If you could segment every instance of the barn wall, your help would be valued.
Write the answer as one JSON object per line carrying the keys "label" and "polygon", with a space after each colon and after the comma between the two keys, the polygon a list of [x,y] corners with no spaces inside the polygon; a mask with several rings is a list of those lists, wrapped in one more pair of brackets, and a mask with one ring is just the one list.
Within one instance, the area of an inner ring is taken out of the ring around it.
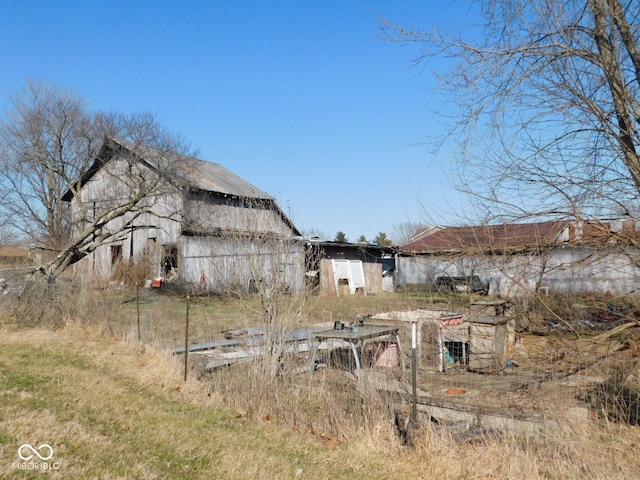
{"label": "barn wall", "polygon": [[610,254],[606,251],[599,251],[591,248],[583,247],[570,249],[556,249],[550,263],[545,267],[549,272],[542,281],[542,286],[550,288],[548,290],[567,292],[592,291],[619,293],[629,293],[635,291],[640,283],[640,268],[638,267],[640,259],[640,252],[634,248],[629,248],[624,252],[614,251]]}
{"label": "barn wall", "polygon": [[184,219],[185,227],[198,232],[212,232],[216,230],[239,232],[266,233],[284,236],[292,236],[291,228],[283,219],[279,211],[268,202],[263,202],[256,200],[248,200],[209,194],[190,194],[186,203]]}
{"label": "barn wall", "polygon": [[190,283],[199,284],[204,280],[202,287],[210,291],[227,292],[237,290],[246,291],[254,281],[264,285],[277,286],[293,293],[302,293],[304,289],[304,268],[305,252],[302,244],[283,240],[271,240],[264,242],[257,242],[249,238],[226,236],[213,237],[183,236],[181,244],[181,278]]}
{"label": "barn wall", "polygon": [[[163,219],[159,221],[155,219],[156,228],[136,228],[132,231],[127,231],[113,240],[97,247],[97,249],[76,265],[79,272],[85,271],[93,275],[105,278],[111,278],[115,273],[116,265],[112,265],[112,247],[120,248],[123,263],[129,265],[133,259],[134,265],[143,262],[150,267],[149,274],[151,278],[163,275],[161,264],[164,249],[177,244],[175,238],[179,238],[180,223]],[[144,225],[152,224],[148,217],[144,222]],[[139,226],[143,224],[143,221],[135,221]]]}

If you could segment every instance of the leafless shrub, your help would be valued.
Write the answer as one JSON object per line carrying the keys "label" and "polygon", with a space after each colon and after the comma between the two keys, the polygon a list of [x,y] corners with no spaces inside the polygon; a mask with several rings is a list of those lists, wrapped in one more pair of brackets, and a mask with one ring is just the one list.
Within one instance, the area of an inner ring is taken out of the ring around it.
{"label": "leafless shrub", "polygon": [[616,422],[633,425],[640,425],[640,364],[637,358],[632,358],[625,361],[619,361],[611,365],[607,379],[602,383],[596,385],[583,394],[583,399],[589,402],[591,408],[596,411],[599,416]]}
{"label": "leafless shrub", "polygon": [[228,370],[219,370],[208,375],[204,378],[211,383],[213,388],[233,410],[247,416],[260,420],[268,419],[294,429],[308,431],[323,435],[325,439],[334,439],[344,440],[381,427],[393,425],[393,412],[392,401],[372,388],[366,388],[370,384],[358,382],[351,373],[334,369],[323,369],[310,378],[308,362],[304,362],[294,369],[272,378],[267,377],[259,364],[248,364]]}
{"label": "leafless shrub", "polygon": [[71,280],[61,280],[52,284],[47,282],[41,277],[36,275],[30,277],[23,289],[19,293],[3,295],[0,300],[2,306],[4,323],[20,328],[29,327],[42,327],[50,329],[60,329],[68,325],[99,326],[103,331],[111,333],[111,326],[117,319],[122,307],[120,295],[114,294],[113,288],[96,288],[99,286],[79,283]]}
{"label": "leafless shrub", "polygon": [[68,319],[76,317],[78,312],[71,303],[63,301],[74,295],[74,286],[65,282],[61,282],[55,285],[48,284],[37,278],[30,278],[18,294],[8,294],[2,300],[3,308],[7,322],[22,327],[43,326],[49,328],[61,328]]}

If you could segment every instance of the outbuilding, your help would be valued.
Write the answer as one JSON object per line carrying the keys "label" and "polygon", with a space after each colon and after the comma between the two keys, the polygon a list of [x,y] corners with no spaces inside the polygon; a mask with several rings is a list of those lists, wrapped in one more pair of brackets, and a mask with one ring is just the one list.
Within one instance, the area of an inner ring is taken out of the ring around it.
{"label": "outbuilding", "polygon": [[[300,233],[271,196],[218,164],[118,139],[107,138],[91,167],[63,199],[69,203],[77,230],[93,224],[112,209],[127,207],[126,198],[136,199],[127,213],[94,229],[93,236],[104,237],[76,266],[76,272],[121,282],[127,278],[160,278],[166,281],[180,281],[203,290],[221,292],[244,291],[265,284],[293,292],[304,290],[305,250]],[[135,197],[146,187],[145,195]]]}

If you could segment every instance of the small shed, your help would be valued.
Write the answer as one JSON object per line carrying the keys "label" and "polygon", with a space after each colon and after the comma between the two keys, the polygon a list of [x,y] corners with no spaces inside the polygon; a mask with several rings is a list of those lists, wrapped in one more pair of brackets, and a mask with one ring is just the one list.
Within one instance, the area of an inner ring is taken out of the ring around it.
{"label": "small shed", "polygon": [[307,267],[307,276],[313,276],[318,294],[329,296],[337,296],[353,294],[376,295],[393,291],[393,277],[395,270],[395,249],[383,246],[359,243],[314,241],[310,243],[310,257],[314,260]]}

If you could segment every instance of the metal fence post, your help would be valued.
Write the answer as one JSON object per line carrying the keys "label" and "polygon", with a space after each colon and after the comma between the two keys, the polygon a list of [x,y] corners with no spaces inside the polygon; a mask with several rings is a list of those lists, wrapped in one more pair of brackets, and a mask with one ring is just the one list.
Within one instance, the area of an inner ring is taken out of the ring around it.
{"label": "metal fence post", "polygon": [[187,382],[188,372],[188,363],[189,341],[189,310],[190,296],[191,295],[187,294],[186,299],[186,311],[185,334],[185,346],[184,369],[184,381]]}

